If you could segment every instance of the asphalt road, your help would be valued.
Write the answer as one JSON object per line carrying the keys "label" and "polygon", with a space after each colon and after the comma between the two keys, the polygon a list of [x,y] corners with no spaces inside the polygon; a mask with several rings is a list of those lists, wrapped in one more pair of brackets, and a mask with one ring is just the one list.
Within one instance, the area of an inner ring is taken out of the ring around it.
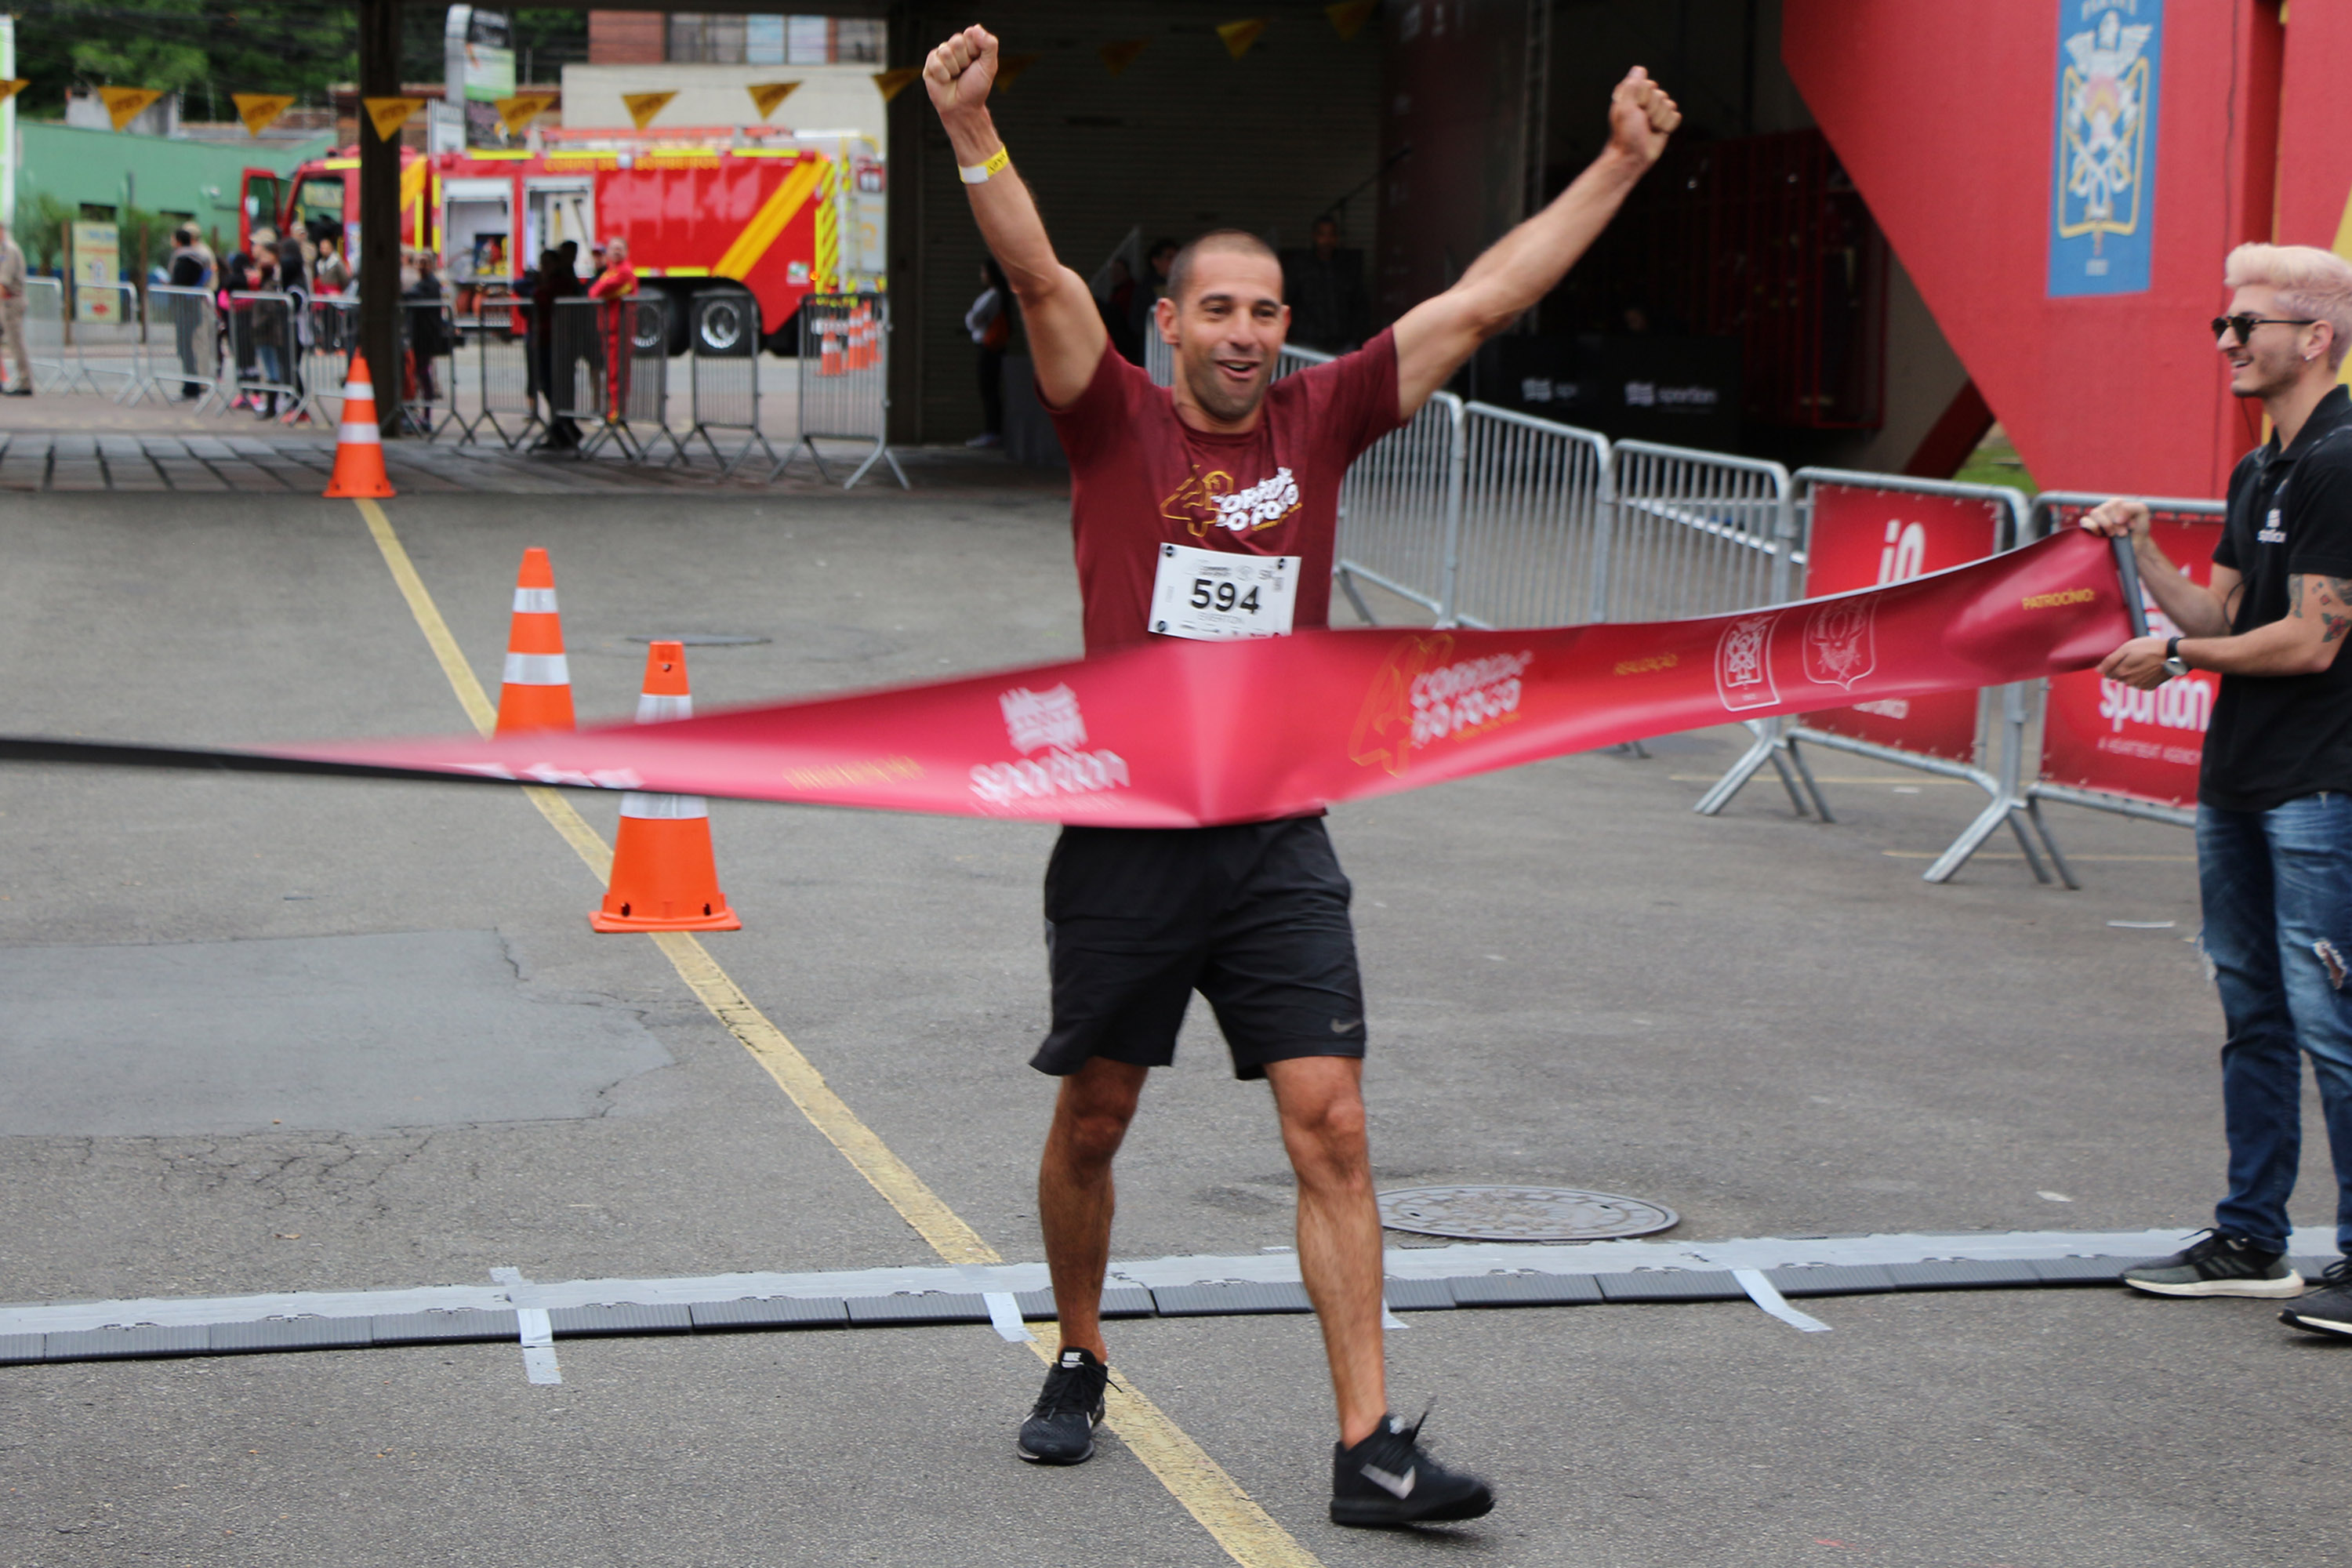
{"label": "asphalt road", "polygon": [[[0,766],[0,1300],[481,1283],[499,1266],[540,1280],[920,1264],[933,1256],[640,939],[591,934],[595,881],[524,798],[491,789]],[[1738,731],[1710,731],[1339,809],[1331,829],[1354,881],[1374,1044],[1368,1084],[1381,1183],[1549,1182],[1636,1194],[1679,1209],[1682,1237],[2201,1226],[2221,1173],[2216,1008],[2200,968],[2186,835],[2071,811],[2056,818],[2088,889],[2038,888],[2017,859],[1985,858],[1940,889],[1917,875],[1976,808],[1972,790],[1819,757],[1840,825],[1801,824],[1760,784],[1712,821],[1687,807],[1735,753]],[[1834,1332],[1802,1336],[1745,1304],[1421,1314],[1391,1340],[1396,1405],[1435,1401],[1436,1451],[1494,1475],[1504,1503],[1478,1525],[1393,1539],[1324,1524],[1329,1419],[1312,1322],[1294,1317],[1118,1324],[1113,1361],[1322,1563],[2115,1564],[2325,1558],[2347,1469],[2329,1424],[2352,1354],[2286,1331],[2260,1303],[2172,1303],[2084,1290],[1843,1299],[1807,1304]],[[532,1563],[1213,1563],[1230,1559],[1118,1442],[1079,1471],[1034,1471],[1009,1452],[1038,1364],[982,1327],[562,1343],[562,1384],[530,1386],[510,1344],[0,1369],[0,1563],[376,1563],[452,1556]],[[386,508],[475,671],[496,691],[515,563],[527,543],[551,549],[583,716],[629,710],[650,635],[737,632],[770,641],[688,652],[705,707],[1073,656],[1079,645],[1062,502],[1037,492],[860,493],[693,500],[425,498]],[[1050,828],[714,803],[719,865],[746,930],[704,942],[871,1129],[1007,1258],[1038,1257],[1031,1178],[1051,1087],[1024,1065],[1045,1020],[1037,887]],[[312,500],[38,496],[0,511],[0,730],[205,743],[461,731],[466,721],[354,509]],[[1289,1241],[1289,1185],[1263,1087],[1234,1083],[1213,1030],[1197,1015],[1122,1158],[1118,1254],[1244,1253]],[[2297,1221],[2326,1223],[2328,1188],[2315,1116]]]}

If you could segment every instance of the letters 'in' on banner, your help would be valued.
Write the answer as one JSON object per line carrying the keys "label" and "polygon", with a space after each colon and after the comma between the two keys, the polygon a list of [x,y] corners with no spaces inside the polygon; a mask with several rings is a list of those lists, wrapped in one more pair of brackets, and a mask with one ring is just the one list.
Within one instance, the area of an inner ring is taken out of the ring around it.
{"label": "letters 'in' on banner", "polygon": [[[1895,584],[1981,559],[1999,550],[2002,507],[1991,500],[1820,484],[1815,489],[1804,593],[1811,598]],[[1973,763],[1979,726],[1979,693],[1969,690],[1871,700],[1807,715],[1806,724],[1830,732],[1962,763]],[[1843,672],[1847,688],[1866,672],[1875,650],[1824,625],[1815,658]]]}

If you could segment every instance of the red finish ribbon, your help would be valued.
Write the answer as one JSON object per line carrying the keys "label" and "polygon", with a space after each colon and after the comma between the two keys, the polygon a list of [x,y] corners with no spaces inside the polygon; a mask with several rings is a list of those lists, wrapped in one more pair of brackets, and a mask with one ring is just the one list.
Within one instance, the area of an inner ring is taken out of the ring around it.
{"label": "red finish ribbon", "polygon": [[2092,666],[2132,634],[2108,542],[2072,531],[2015,552],[1883,588],[1706,619],[1512,631],[1353,629],[1240,642],[1152,641],[1102,657],[932,684],[710,713],[673,722],[504,736],[343,742],[207,754],[0,740],[0,755],[336,772],[394,773],[1116,826],[1179,826],[1273,818],[1580,751],[1717,723],[2038,678]]}

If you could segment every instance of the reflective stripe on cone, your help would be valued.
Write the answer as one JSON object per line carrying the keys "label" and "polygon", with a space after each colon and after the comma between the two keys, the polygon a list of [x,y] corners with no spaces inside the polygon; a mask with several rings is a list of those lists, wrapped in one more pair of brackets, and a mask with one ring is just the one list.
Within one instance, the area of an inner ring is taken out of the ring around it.
{"label": "reflective stripe on cone", "polygon": [[[741,926],[719,887],[705,800],[700,796],[625,792],[607,893],[600,908],[590,916],[593,929],[604,932],[693,930],[737,930]],[[649,647],[646,679],[636,715],[639,724],[690,718],[692,710],[681,643],[657,640]]]}
{"label": "reflective stripe on cone", "polygon": [[499,734],[527,730],[572,730],[577,726],[551,561],[543,547],[528,548],[519,567],[497,724]]}

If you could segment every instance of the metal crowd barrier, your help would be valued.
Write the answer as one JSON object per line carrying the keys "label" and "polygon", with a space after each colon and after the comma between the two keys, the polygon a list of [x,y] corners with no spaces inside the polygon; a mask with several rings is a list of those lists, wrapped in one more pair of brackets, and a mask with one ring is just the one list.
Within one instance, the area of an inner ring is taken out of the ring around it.
{"label": "metal crowd barrier", "polygon": [[[477,416],[467,426],[459,444],[476,440],[486,426],[510,450],[537,428],[544,428],[534,350],[538,347],[532,303],[504,290],[494,293],[485,289],[473,325],[478,403]],[[515,423],[510,435],[504,421]]]}
{"label": "metal crowd barrier", "polygon": [[400,318],[402,366],[398,387],[404,427],[431,439],[442,426],[458,429],[462,445],[465,429],[456,405],[457,352],[459,341],[454,310],[446,300],[403,300]]}
{"label": "metal crowd barrier", "polygon": [[822,477],[830,480],[815,442],[827,439],[870,441],[873,446],[842,487],[850,489],[878,462],[886,462],[903,488],[912,488],[887,442],[889,303],[886,295],[808,295],[799,312],[797,441],[790,453],[774,464],[767,477],[772,481],[805,447]]}
{"label": "metal crowd barrier", "polygon": [[563,299],[553,302],[551,328],[551,402],[553,416],[587,423],[594,427],[578,447],[578,456],[588,457],[609,442],[630,461],[646,461],[651,443],[665,438],[677,444],[665,426],[667,357],[667,299],[657,294],[621,300]]}
{"label": "metal crowd barrier", "polygon": [[[2053,858],[2065,865],[2037,809],[2046,800],[2186,827],[2195,826],[2194,796],[2206,721],[2210,719],[2210,687],[2195,673],[2148,692],[2130,690],[2087,671],[2043,682],[2039,776],[2025,793]],[[2026,535],[2035,541],[2078,521],[2082,514],[2110,497],[2100,493],[2048,491],[2035,496],[2029,509]],[[2154,513],[2157,529],[2201,531],[2226,518],[2226,503],[2220,500],[2138,497]],[[2074,692],[2062,689],[2060,682],[2088,684],[2100,681],[2098,704],[2086,718],[2107,720],[2110,732],[2085,748],[2070,744]],[[2175,629],[2143,589],[2151,630]],[[2052,779],[2053,771],[2073,776],[2073,783]],[[2210,541],[2198,539],[2197,547],[2210,555]],[[2193,731],[2194,745],[2179,738]]]}
{"label": "metal crowd barrier", "polygon": [[[728,290],[701,293],[691,300],[689,342],[695,346],[688,374],[692,426],[684,440],[700,439],[720,466],[721,477],[730,475],[756,447],[766,454],[773,469],[781,461],[761,430],[759,375],[760,321],[757,301],[747,292]],[[720,451],[712,431],[743,432],[743,441],[731,456]],[[706,345],[723,345],[724,353],[705,353]]]}
{"label": "metal crowd barrier", "polygon": [[[1152,384],[1161,386],[1172,386],[1174,378],[1173,348],[1164,341],[1155,324],[1148,322],[1144,333],[1144,366]],[[1312,353],[1312,351],[1286,348],[1283,351],[1286,357]]]}
{"label": "metal crowd barrier", "polygon": [[[1779,770],[1785,784],[1793,765],[1822,823],[1834,820],[1798,748],[1804,742],[1978,785],[1990,797],[1982,811],[1922,875],[1937,884],[1950,879],[2004,824],[2011,829],[2037,881],[2051,881],[2035,846],[2050,842],[2023,782],[2030,704],[2025,685],[2013,683],[1973,696],[1973,721],[1953,755],[1937,754],[1927,742],[1907,746],[1837,731],[1816,723],[1782,719],[1750,724],[1759,739],[1694,808],[1715,816],[1768,761]],[[1977,520],[1938,520],[1964,535],[1949,551],[1965,560],[2014,549],[2021,542],[2024,497],[2014,489],[1832,469],[1805,468],[1794,476],[1806,489],[1801,506],[1808,568],[1820,552],[1815,526],[1821,489],[1832,487],[1895,497],[1916,496],[1979,503],[1990,509],[1990,525],[1981,542],[1966,534]],[[1904,519],[1890,520],[1877,573],[1880,583],[1904,580],[1921,570],[1916,559],[1905,565]],[[1771,602],[1850,589],[1853,583],[1824,586],[1796,582]],[[1911,715],[1906,704],[1884,717],[1897,724]],[[2076,885],[2062,861],[2058,872],[2069,888]],[[1805,805],[1791,784],[1790,792],[1801,816]]]}
{"label": "metal crowd barrier", "polygon": [[26,338],[36,387],[47,391],[66,391],[73,377],[68,367],[68,345],[65,330],[65,293],[63,280],[55,278],[29,277],[26,281]]}
{"label": "metal crowd barrier", "polygon": [[135,284],[77,283],[74,288],[73,370],[67,389],[77,382],[102,394],[97,379],[102,375],[120,379],[112,395],[114,401],[135,400],[140,390],[140,345],[142,310]]}
{"label": "metal crowd barrier", "polygon": [[1630,621],[1689,617],[1781,602],[1790,597],[1797,531],[1790,474],[1777,463],[1636,441],[1614,443],[1611,452],[1612,505],[1595,555],[1601,588],[1594,620]]}
{"label": "metal crowd barrier", "polygon": [[299,331],[293,298],[280,292],[233,292],[227,296],[236,391],[245,396],[270,398],[284,405],[279,412],[301,406],[302,390],[299,379]]}
{"label": "metal crowd barrier", "polygon": [[1612,504],[1611,443],[1599,435],[1478,402],[1463,409],[1466,459],[1450,619],[1475,628],[1554,626],[1600,619],[1605,607],[1607,576],[1601,566]]}
{"label": "metal crowd barrier", "polygon": [[[357,300],[340,297],[310,300],[307,307],[308,327],[301,357],[302,379],[308,394],[308,406],[321,423],[341,425],[343,390],[349,376],[351,360],[360,342]],[[377,386],[379,399],[391,395],[389,384]]]}
{"label": "metal crowd barrier", "polygon": [[151,285],[145,294],[141,371],[142,393],[194,401],[198,413],[222,401],[220,321],[215,298],[210,289]]}

